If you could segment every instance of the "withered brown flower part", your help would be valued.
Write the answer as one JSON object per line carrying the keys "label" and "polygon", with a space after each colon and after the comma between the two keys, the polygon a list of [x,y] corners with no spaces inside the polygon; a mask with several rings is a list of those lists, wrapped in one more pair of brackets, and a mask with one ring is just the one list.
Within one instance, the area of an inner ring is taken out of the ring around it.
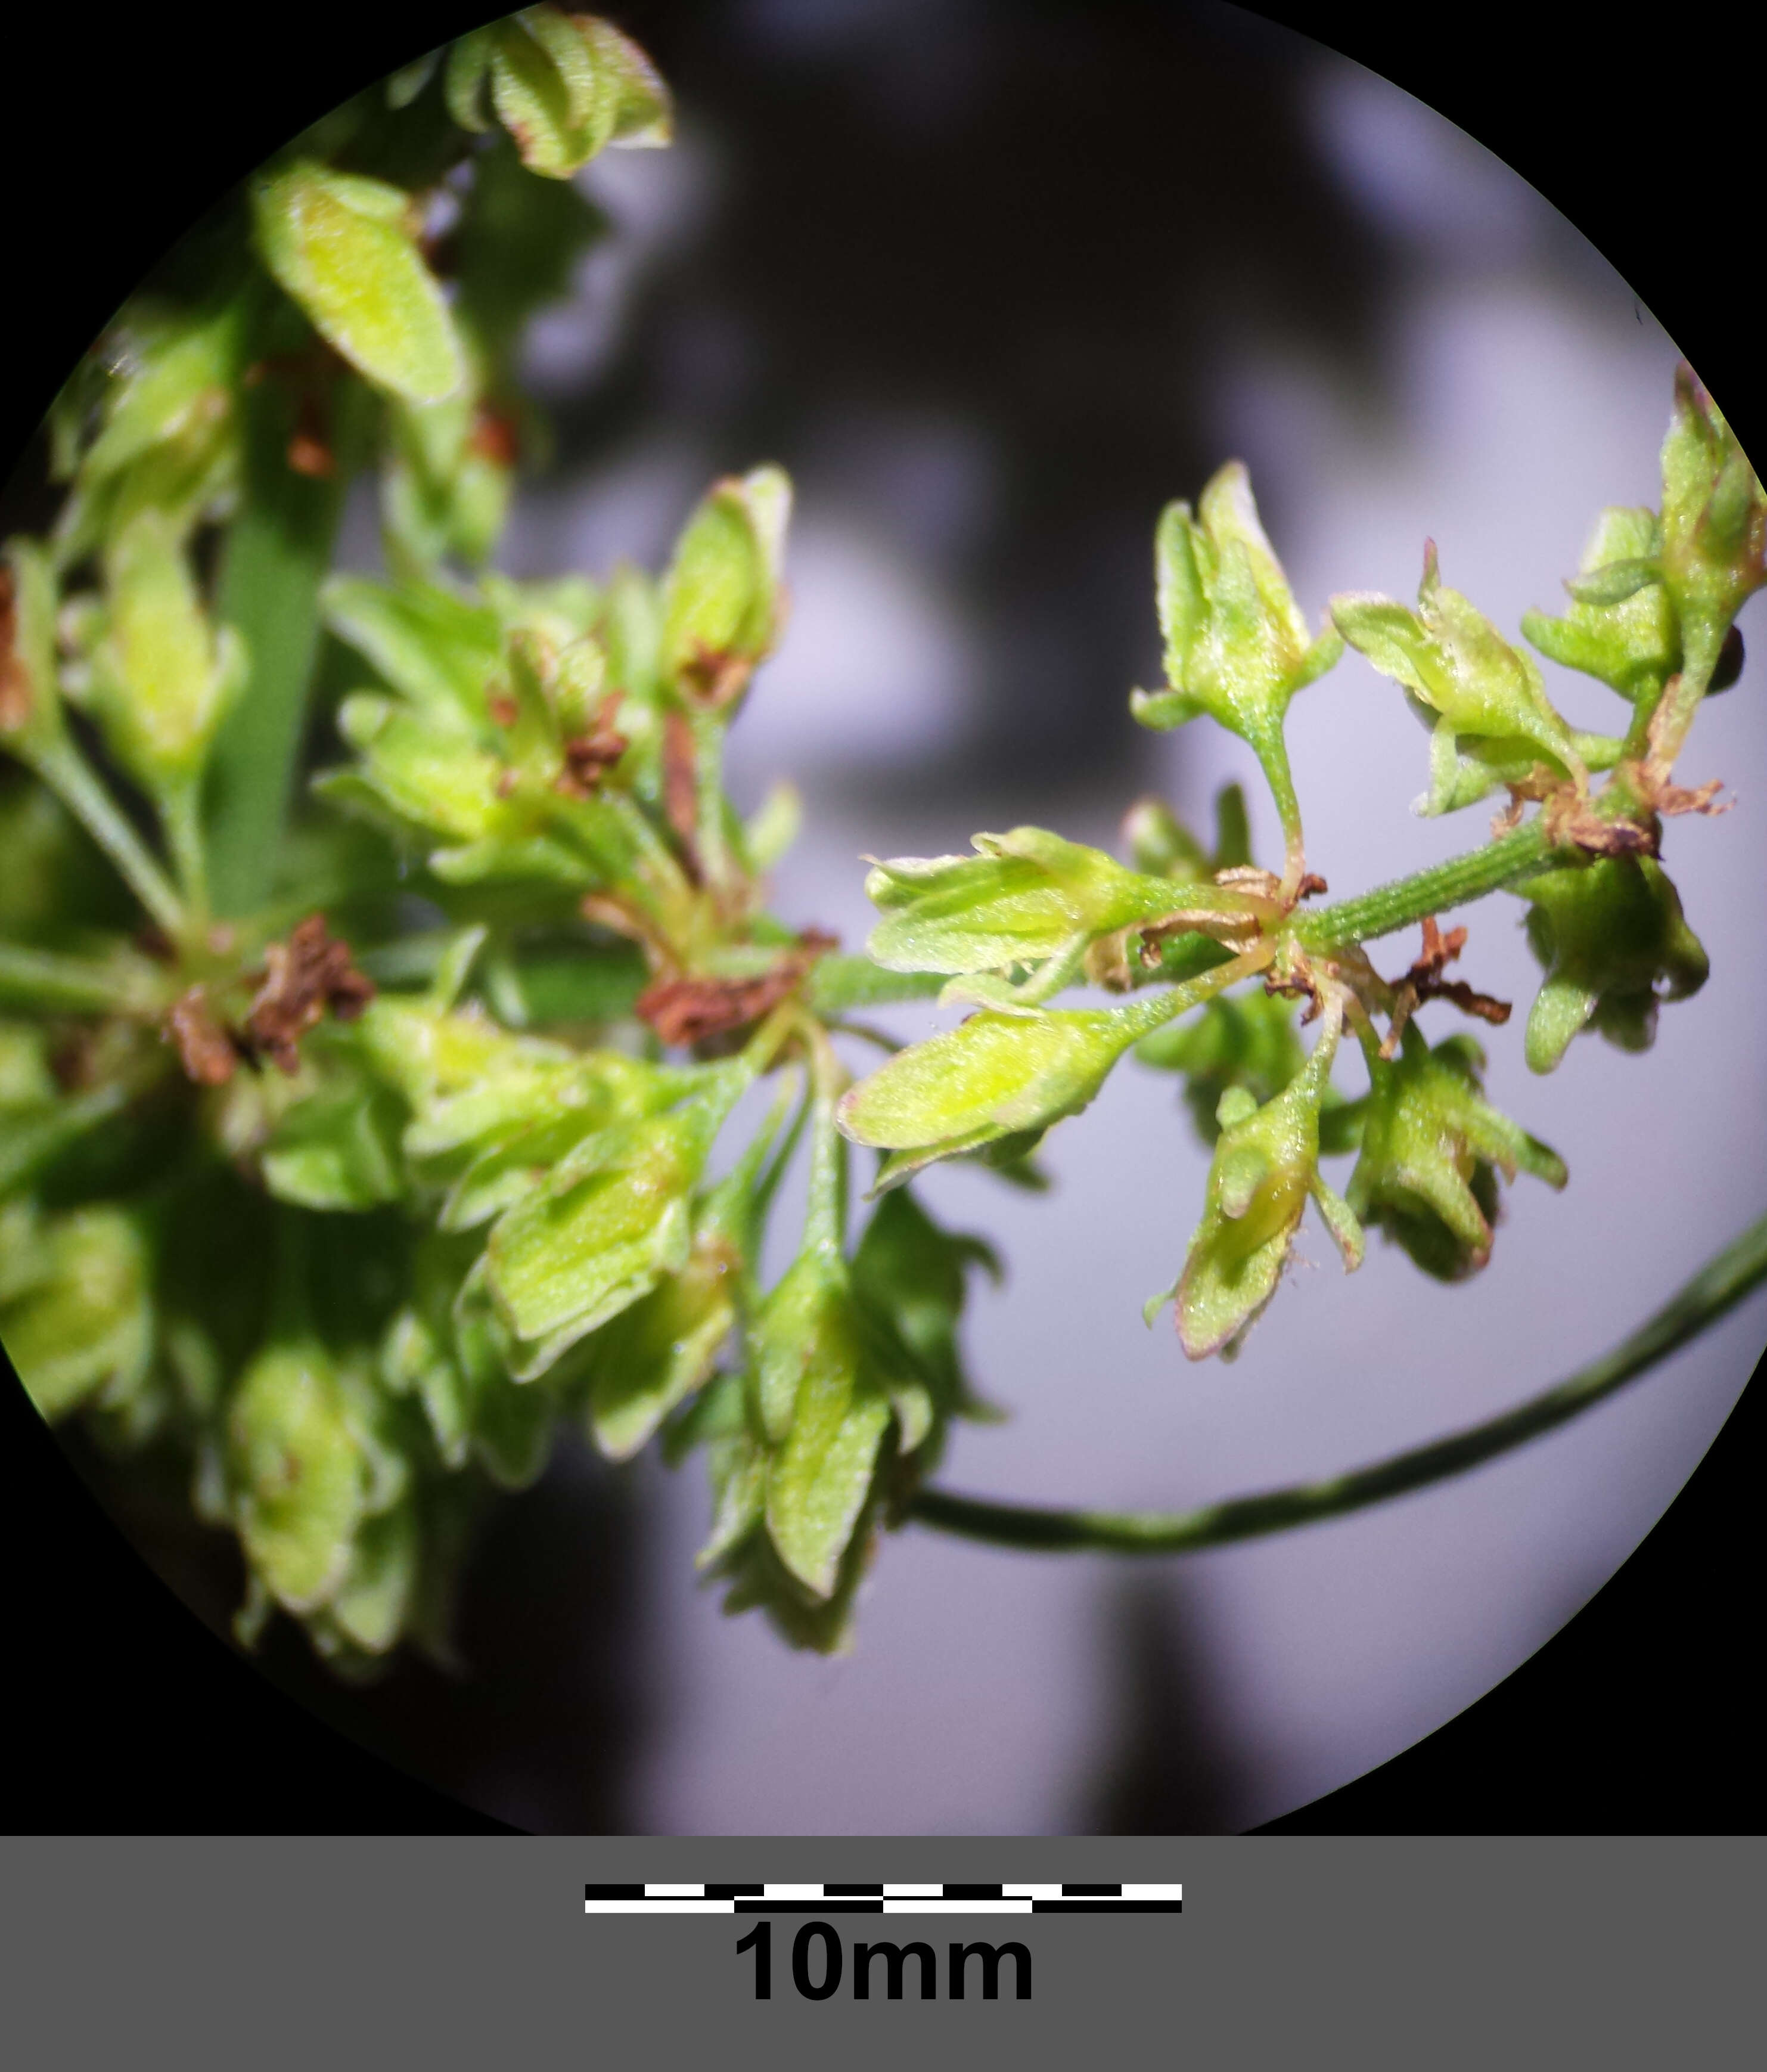
{"label": "withered brown flower part", "polygon": [[1459,956],[1467,940],[1467,929],[1460,926],[1443,935],[1434,916],[1427,916],[1422,923],[1422,952],[1395,986],[1389,1033],[1381,1046],[1381,1055],[1389,1059],[1396,1054],[1404,1026],[1418,1006],[1432,998],[1445,998],[1466,1013],[1494,1026],[1502,1026],[1512,1013],[1512,1005],[1476,991],[1465,980],[1446,980],[1441,975],[1447,964]]}
{"label": "withered brown flower part", "polygon": [[22,658],[16,652],[17,620],[14,580],[10,568],[0,562],[0,732],[13,732],[23,726],[30,717],[33,702],[33,686]]}
{"label": "withered brown flower part", "polygon": [[502,467],[512,469],[520,456],[520,442],[516,420],[511,413],[481,401],[475,412],[467,440],[468,450]]}
{"label": "withered brown flower part", "polygon": [[314,479],[330,479],[336,475],[337,465],[329,436],[328,413],[316,391],[309,387],[300,393],[295,427],[286,449],[286,463],[293,471]]}
{"label": "withered brown flower part", "polygon": [[241,1054],[236,1041],[216,1017],[202,985],[191,986],[173,1005],[166,1016],[166,1034],[175,1044],[186,1074],[196,1084],[214,1087],[224,1084],[232,1077]]}
{"label": "withered brown flower part", "polygon": [[1586,800],[1570,793],[1554,792],[1542,808],[1542,820],[1549,844],[1555,847],[1573,847],[1589,856],[1642,855],[1654,857],[1659,853],[1661,829],[1655,810],[1648,811],[1641,819],[1605,820]]}
{"label": "withered brown flower part", "polygon": [[595,789],[627,750],[631,742],[613,724],[625,694],[618,689],[608,693],[598,705],[590,728],[584,733],[566,739],[563,745],[566,766],[557,781],[557,788],[568,796],[583,796]]}
{"label": "withered brown flower part", "polygon": [[372,981],[354,967],[347,944],[327,936],[323,915],[314,914],[298,924],[286,944],[274,943],[267,948],[263,978],[245,1019],[245,1034],[253,1050],[269,1057],[290,1076],[298,1069],[298,1040],[330,1011],[343,1022],[355,1020],[373,997],[376,991]]}
{"label": "withered brown flower part", "polygon": [[682,688],[696,703],[713,710],[721,710],[734,704],[745,691],[754,670],[755,658],[750,656],[715,651],[700,643],[696,643],[692,655],[680,672]]}
{"label": "withered brown flower part", "polygon": [[639,997],[635,1009],[666,1045],[684,1046],[701,1043],[753,1025],[792,991],[820,956],[836,946],[836,938],[812,928],[799,934],[797,947],[765,972],[749,977],[729,978],[691,975],[657,980]]}

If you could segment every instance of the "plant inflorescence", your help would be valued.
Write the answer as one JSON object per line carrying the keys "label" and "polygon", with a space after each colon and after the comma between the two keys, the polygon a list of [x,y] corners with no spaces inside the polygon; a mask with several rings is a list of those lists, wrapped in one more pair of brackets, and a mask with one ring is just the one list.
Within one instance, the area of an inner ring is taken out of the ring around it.
{"label": "plant inflorescence", "polygon": [[[1168,684],[1130,702],[1149,728],[1212,719],[1251,746],[1284,837],[1280,871],[1254,862],[1241,795],[1224,792],[1210,848],[1152,799],[1128,814],[1124,861],[1037,827],[975,836],[972,854],[880,861],[866,882],[880,918],[863,956],[769,911],[766,877],[797,825],[789,787],[742,818],[724,786],[724,742],[783,627],[790,483],[773,467],[713,484],[662,571],[518,582],[489,566],[519,462],[544,434],[513,375],[520,331],[603,225],[569,178],[604,148],[666,143],[669,98],[643,55],[608,24],[542,5],[464,39],[347,105],[281,153],[132,300],[58,401],[48,430],[61,514],[47,538],[10,541],[0,583],[0,743],[21,769],[0,791],[0,1332],[45,1416],[82,1415],[104,1443],[181,1464],[199,1516],[236,1534],[249,1574],[243,1635],[280,1606],[344,1670],[368,1668],[406,1637],[446,1652],[449,1588],[483,1502],[540,1474],[562,1420],[579,1420],[606,1456],[703,1454],[713,1500],[701,1567],[802,1645],[839,1645],[877,1531],[910,1517],[1023,1545],[1177,1548],[1291,1524],[1451,1473],[1594,1402],[1767,1273],[1759,1227],[1618,1354],[1522,1412],[1343,1482],[1161,1522],[1023,1511],[923,1490],[953,1418],[984,1414],[958,1355],[966,1281],[992,1253],[931,1218],[910,1184],[933,1161],[968,1157],[1022,1182],[1044,1133],[1087,1105],[1124,1054],[1177,1076],[1213,1158],[1200,1219],[1168,1301],[1186,1355],[1232,1356],[1275,1292],[1309,1200],[1351,1268],[1373,1227],[1447,1282],[1486,1264],[1505,1181],[1567,1182],[1558,1156],[1484,1097],[1481,1046],[1464,1030],[1430,1043],[1416,1018],[1433,1000],[1494,1028],[1510,1010],[1450,972],[1467,938],[1437,917],[1499,890],[1522,898],[1544,976],[1522,1038],[1529,1065],[1551,1072],[1581,1030],[1642,1050],[1660,1005],[1697,989],[1707,962],[1659,859],[1664,820],[1717,804],[1675,774],[1699,704],[1738,672],[1737,609],[1767,578],[1767,499],[1718,408],[1686,369],[1676,380],[1659,509],[1604,512],[1562,617],[1529,613],[1514,646],[1425,557],[1416,604],[1356,592],[1307,627],[1235,463],[1159,520],[1154,562]],[[1309,858],[1284,732],[1287,706],[1353,647],[1428,727],[1428,813],[1502,801],[1488,842],[1405,880],[1332,902]],[[966,1018],[853,1079],[865,1007],[935,994]],[[384,574],[331,573],[340,498],[356,478],[377,483]],[[1555,711],[1530,648],[1618,695],[1615,733],[1579,733]],[[791,1264],[763,1285],[761,1242],[783,1175],[802,1153],[808,1205]],[[852,1145],[879,1154],[855,1239]],[[1421,943],[1403,971],[1372,947],[1413,927]],[[1331,1075],[1353,1046],[1368,1086],[1346,1098]]]}

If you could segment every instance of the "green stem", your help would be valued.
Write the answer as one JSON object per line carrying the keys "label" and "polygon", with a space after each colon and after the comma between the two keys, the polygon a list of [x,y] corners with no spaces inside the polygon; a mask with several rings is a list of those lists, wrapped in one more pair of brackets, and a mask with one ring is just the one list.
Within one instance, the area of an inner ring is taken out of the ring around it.
{"label": "green stem", "polygon": [[696,806],[696,844],[705,880],[716,893],[727,895],[735,890],[739,875],[727,837],[722,772],[727,715],[690,706],[688,716],[695,753]]}
{"label": "green stem", "polygon": [[169,936],[179,937],[187,927],[184,907],[172,885],[109,792],[70,739],[62,737],[43,746],[32,758],[37,773],[76,816],[110,860],[158,926]]}
{"label": "green stem", "polygon": [[849,1147],[835,1122],[836,1104],[848,1079],[821,1025],[811,1023],[807,1031],[813,1092],[811,1161],[803,1249],[818,1252],[836,1261],[844,1256],[848,1202]]}
{"label": "green stem", "polygon": [[1181,1013],[1270,965],[1275,953],[1275,944],[1266,939],[1254,945],[1251,948],[1165,991],[1120,1009],[1103,1010],[1123,1032],[1124,1046],[1157,1030]]}
{"label": "green stem", "polygon": [[1321,952],[1344,944],[1374,939],[1519,882],[1551,865],[1554,857],[1538,817],[1481,849],[1446,861],[1412,876],[1317,910],[1296,911],[1288,931],[1302,948]]}
{"label": "green stem", "polygon": [[1291,897],[1305,870],[1305,845],[1300,806],[1292,779],[1282,725],[1280,720],[1272,726],[1248,737],[1272,793],[1284,840],[1284,889]]}
{"label": "green stem", "polygon": [[180,782],[165,789],[159,800],[162,824],[177,876],[195,925],[206,920],[208,907],[204,838],[201,822],[201,794],[199,783]]}
{"label": "green stem", "polygon": [[1685,632],[1682,671],[1669,680],[1647,731],[1654,743],[1655,760],[1665,771],[1673,767],[1705,694],[1720,653],[1724,629],[1713,636],[1712,627],[1703,623]]}
{"label": "green stem", "polygon": [[910,1514],[924,1525],[990,1544],[1035,1551],[1092,1551],[1145,1554],[1182,1552],[1276,1533],[1363,1508],[1465,1472],[1571,1420],[1701,1334],[1767,1279],[1767,1217],[1763,1217],[1715,1257],[1660,1309],[1613,1350],[1547,1391],[1492,1420],[1338,1478],[1260,1493],[1181,1513],[1117,1513],[1014,1505],[932,1490],[914,1498]]}
{"label": "green stem", "polygon": [[0,1006],[46,1013],[95,1013],[155,1017],[169,1004],[170,994],[157,968],[143,960],[119,956],[106,963],[0,941]]}
{"label": "green stem", "polygon": [[283,383],[268,379],[244,394],[245,466],[240,508],[228,532],[216,602],[218,618],[234,627],[246,643],[249,670],[245,693],[221,727],[212,760],[208,814],[209,873],[216,911],[230,917],[249,913],[263,903],[269,890],[288,815],[306,725],[309,688],[320,631],[319,590],[328,569],[349,465],[359,442],[358,418],[367,401],[357,383],[345,378],[336,390],[335,473],[322,479],[297,472],[288,465],[287,448],[294,428],[294,401]]}

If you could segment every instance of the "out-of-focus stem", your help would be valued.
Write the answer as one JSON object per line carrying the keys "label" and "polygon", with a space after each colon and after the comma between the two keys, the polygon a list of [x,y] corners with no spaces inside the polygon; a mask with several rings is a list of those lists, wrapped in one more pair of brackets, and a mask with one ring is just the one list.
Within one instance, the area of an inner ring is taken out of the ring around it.
{"label": "out-of-focus stem", "polygon": [[935,1529],[1023,1551],[1177,1553],[1279,1532],[1358,1510],[1465,1472],[1575,1418],[1703,1332],[1767,1279],[1767,1216],[1746,1230],[1620,1345],[1559,1383],[1495,1418],[1338,1478],[1255,1494],[1187,1511],[1122,1513],[1015,1505],[935,1490],[923,1491],[912,1502],[911,1515]]}

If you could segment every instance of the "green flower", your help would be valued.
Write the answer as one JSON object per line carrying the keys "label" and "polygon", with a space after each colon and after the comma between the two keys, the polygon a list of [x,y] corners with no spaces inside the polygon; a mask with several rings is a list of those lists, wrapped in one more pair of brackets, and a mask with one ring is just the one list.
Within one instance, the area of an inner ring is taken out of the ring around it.
{"label": "green flower", "polygon": [[257,178],[252,189],[257,245],[268,269],[328,343],[375,387],[416,404],[435,402],[460,390],[467,376],[464,351],[442,290],[420,253],[413,197],[398,187],[303,159]]}
{"label": "green flower", "polygon": [[[89,664],[82,682],[82,698],[101,726],[107,744],[121,763],[159,805],[170,828],[181,833],[185,857],[191,857],[199,786],[218,728],[245,683],[249,664],[242,640],[231,626],[213,624],[201,603],[193,574],[171,520],[163,512],[147,509],[113,534],[105,553],[105,592],[103,603],[84,615]],[[70,669],[66,684],[72,697],[76,679]]]}
{"label": "green flower", "polygon": [[1710,969],[1706,952],[1685,919],[1675,887],[1658,864],[1649,858],[1625,856],[1596,859],[1581,867],[1546,872],[1525,881],[1518,893],[1531,904],[1527,923],[1530,944],[1548,974],[1529,1015],[1525,1042],[1527,1063],[1538,1073],[1554,1070],[1577,1033],[1591,1025],[1621,1049],[1642,1051],[1653,1042],[1658,1002],[1688,997],[1703,985]]}
{"label": "green flower", "polygon": [[[867,949],[875,962],[893,971],[1009,974],[1016,965],[1042,965],[1041,972],[1023,984],[947,989],[944,997],[1037,1005],[1079,975],[1087,950],[1099,938],[1171,913],[1177,903],[1171,881],[1126,870],[1102,851],[1066,841],[1046,830],[1025,826],[1002,835],[975,835],[976,857],[903,857],[876,863],[865,880],[866,894],[886,916],[869,938]],[[1210,886],[1198,895],[1200,905],[1239,911],[1246,902]]]}
{"label": "green flower", "polygon": [[1473,802],[1499,783],[1525,779],[1539,764],[1551,775],[1587,783],[1587,767],[1571,733],[1547,701],[1539,669],[1528,656],[1510,645],[1465,597],[1440,584],[1434,541],[1427,544],[1416,611],[1375,593],[1348,593],[1331,599],[1331,615],[1346,641],[1403,688],[1415,713],[1432,730],[1431,790],[1417,810],[1436,815]]}
{"label": "green flower", "polygon": [[1309,636],[1283,570],[1261,526],[1244,467],[1231,462],[1217,473],[1202,493],[1196,520],[1182,501],[1167,507],[1155,537],[1157,594],[1169,689],[1133,694],[1131,710],[1143,725],[1165,730],[1206,713],[1251,744],[1272,787],[1291,853],[1291,872],[1298,879],[1300,821],[1282,729],[1292,696],[1335,665],[1343,642],[1329,623],[1317,637]]}
{"label": "green flower", "polygon": [[1231,1359],[1274,1293],[1309,1194],[1316,1202],[1349,1271],[1361,1264],[1364,1241],[1354,1215],[1318,1174],[1319,1119],[1341,1026],[1341,1009],[1333,1003],[1307,1067],[1280,1095],[1260,1107],[1243,1087],[1229,1088],[1218,1105],[1221,1130],[1208,1178],[1204,1216],[1193,1235],[1182,1273],[1173,1288],[1149,1301],[1144,1313],[1149,1323],[1165,1301],[1176,1298],[1177,1330],[1186,1355],[1195,1360],[1218,1351]]}
{"label": "green flower", "polygon": [[1169,999],[1162,997],[1115,1010],[1046,1010],[1033,1013],[979,1012],[950,1031],[902,1050],[841,1099],[837,1111],[838,1126],[852,1141],[887,1151],[876,1183],[881,1191],[935,1160],[1012,1145],[1019,1156],[1054,1123],[1088,1106],[1124,1050],[1170,1018]]}
{"label": "green flower", "polygon": [[685,1265],[595,1333],[584,1346],[590,1435],[609,1458],[627,1459],[640,1448],[672,1412],[710,1381],[721,1353],[750,1309],[754,1268],[770,1203],[803,1117],[788,1135],[780,1157],[767,1164],[794,1090],[788,1082],[769,1116],[726,1176],[696,1209],[691,1248]]}
{"label": "green flower", "polygon": [[225,1474],[233,1517],[252,1572],[253,1593],[238,1623],[249,1639],[272,1601],[301,1619],[320,1652],[334,1660],[366,1662],[391,1650],[416,1618],[425,1548],[408,1429],[368,1371],[353,1360],[334,1361],[314,1338],[302,1334],[273,1341],[246,1368],[227,1412]]}
{"label": "green flower", "polygon": [[229,1463],[239,1530],[249,1561],[277,1601],[296,1614],[314,1610],[332,1597],[347,1571],[356,1531],[365,1514],[369,1486],[366,1466],[337,1371],[315,1341],[272,1346],[257,1359],[243,1376],[228,1412]]}
{"label": "green flower", "polygon": [[1581,562],[1580,576],[1567,582],[1572,608],[1560,619],[1531,609],[1522,615],[1522,629],[1528,640],[1550,660],[1599,679],[1637,705],[1652,705],[1681,663],[1681,640],[1675,606],[1661,575],[1661,532],[1655,513],[1647,509],[1613,508],[1604,511]]}
{"label": "green flower", "polygon": [[[235,485],[239,462],[237,386],[242,369],[243,309],[239,297],[193,309],[132,306],[107,342],[108,352],[91,356],[59,399],[50,423],[59,450],[54,474],[72,480],[54,534],[56,562],[68,569],[148,511],[159,514],[182,540],[200,516],[216,510]],[[101,421],[96,436],[80,450],[95,389]]]}
{"label": "green flower", "polygon": [[1661,456],[1663,484],[1661,561],[1663,581],[1675,603],[1689,664],[1710,674],[1732,619],[1749,596],[1767,582],[1767,494],[1719,408],[1684,362],[1676,371],[1673,414]]}
{"label": "green flower", "polygon": [[[668,92],[640,48],[606,21],[545,5],[531,6],[457,40],[449,53],[445,91],[450,111],[461,126],[480,133],[490,126],[482,104],[487,82],[492,105],[530,171],[565,180],[610,144],[632,146],[665,145],[671,136],[672,112]],[[401,88],[414,95],[421,82]]]}
{"label": "green flower", "polygon": [[1485,1102],[1481,1092],[1482,1050],[1469,1037],[1453,1036],[1432,1050],[1414,1022],[1404,1028],[1399,1055],[1391,1061],[1372,1059],[1360,1157],[1346,1192],[1350,1207],[1363,1223],[1378,1225],[1425,1271],[1444,1281],[1457,1281],[1486,1263],[1498,1209],[1496,1174],[1512,1182],[1519,1169],[1562,1189],[1568,1175],[1557,1155]]}
{"label": "green flower", "polygon": [[663,590],[662,660],[665,670],[690,702],[720,710],[732,708],[742,695],[755,665],[770,651],[783,620],[781,566],[791,500],[790,480],[780,469],[766,467],[714,484],[678,541]]}
{"label": "green flower", "polygon": [[558,1367],[540,1379],[516,1381],[508,1371],[512,1340],[483,1286],[483,1244],[477,1237],[426,1232],[413,1249],[409,1299],[393,1315],[380,1344],[377,1371],[385,1388],[395,1396],[414,1397],[422,1410],[433,1445],[444,1466],[456,1471],[475,1462],[500,1488],[523,1489],[536,1479],[550,1457],[564,1374]]}
{"label": "green flower", "polygon": [[0,1336],[33,1402],[51,1420],[84,1404],[121,1408],[146,1382],[154,1347],[150,1255],[138,1219],[118,1207],[101,1204],[40,1219],[23,1202],[7,1205],[0,1227],[6,1256],[0,1269]]}
{"label": "green flower", "polygon": [[719,1128],[751,1074],[740,1060],[706,1073],[704,1091],[668,1112],[596,1131],[581,1141],[537,1186],[506,1210],[492,1227],[486,1252],[486,1285],[505,1324],[520,1344],[512,1371],[524,1380],[544,1371],[562,1352],[686,1266],[692,1239],[690,1198]]}

